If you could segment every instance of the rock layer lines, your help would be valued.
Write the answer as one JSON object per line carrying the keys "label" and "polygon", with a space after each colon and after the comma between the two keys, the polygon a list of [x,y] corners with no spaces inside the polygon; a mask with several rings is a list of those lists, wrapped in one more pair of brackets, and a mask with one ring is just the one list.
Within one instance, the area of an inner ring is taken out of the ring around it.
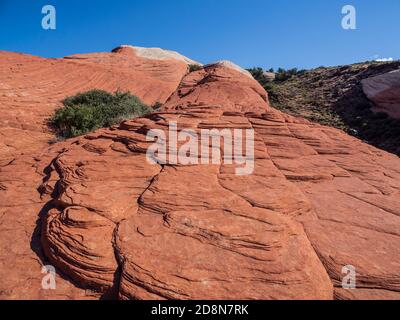
{"label": "rock layer lines", "polygon": [[[38,267],[22,268],[31,259],[36,259],[25,242],[33,235],[32,241],[40,258],[55,266],[65,278],[57,292],[61,298],[78,298],[87,297],[81,289],[90,289],[104,296],[131,299],[395,299],[400,297],[400,161],[397,157],[367,145],[337,130],[286,115],[270,107],[266,93],[256,81],[234,69],[216,64],[186,75],[159,111],[148,116],[127,121],[111,128],[99,130],[86,136],[59,143],[34,156],[21,157],[1,167],[0,180],[2,235],[1,263],[3,298],[16,298],[24,296],[14,289],[30,278],[29,289],[24,298],[52,298],[51,294],[40,290]],[[145,140],[149,129],[166,129],[171,121],[178,122],[178,130],[191,129],[197,132],[205,128],[246,128],[255,130],[255,168],[253,174],[246,176],[235,175],[235,166],[228,164],[190,165],[152,165],[146,159],[146,150],[151,143]],[[81,56],[74,56],[71,60],[85,68],[97,64],[112,65],[110,53]],[[357,271],[357,290],[342,290],[342,266],[353,265]],[[36,232],[34,219],[27,225],[28,218],[40,216]],[[6,281],[4,276],[7,271],[13,275]],[[12,262],[12,254],[21,256]]]}

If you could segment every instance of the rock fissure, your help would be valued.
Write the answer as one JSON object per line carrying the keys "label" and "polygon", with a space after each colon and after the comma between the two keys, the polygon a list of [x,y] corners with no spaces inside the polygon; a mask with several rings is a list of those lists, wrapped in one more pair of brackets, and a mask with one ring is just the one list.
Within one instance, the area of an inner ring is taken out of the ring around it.
{"label": "rock fissure", "polygon": [[[21,63],[13,78],[1,78],[6,94],[19,94],[12,103],[0,96],[0,106],[5,106],[5,120],[0,133],[5,139],[0,150],[0,172],[1,234],[0,263],[11,267],[0,271],[0,298],[63,298],[90,299],[103,297],[126,299],[319,299],[393,298],[399,295],[399,216],[400,176],[399,158],[367,145],[339,131],[284,114],[270,107],[266,92],[255,80],[224,62],[189,73],[186,62],[137,57],[134,48],[122,47],[114,52],[73,56],[73,63],[61,58],[51,60],[17,54],[1,53],[0,69],[9,71],[10,66]],[[167,130],[170,122],[177,122],[178,130],[190,129],[197,133],[204,129],[254,129],[254,172],[246,176],[235,175],[236,164],[223,163],[191,165],[174,164],[154,165],[147,161],[146,152],[151,143],[145,138],[150,129]],[[94,87],[111,91],[119,88],[131,91],[149,104],[161,101],[162,107],[157,112],[76,138],[47,145],[50,133],[42,127],[44,116],[50,115],[64,96]],[[44,263],[54,265],[61,276],[57,279],[57,291],[49,293],[41,289],[42,267]],[[349,292],[341,288],[342,268],[347,265],[355,266],[360,288]],[[27,72],[32,75],[30,82],[21,82]],[[41,117],[32,113],[40,104]],[[21,107],[32,112],[20,113]],[[19,80],[24,88],[16,89]],[[15,288],[28,288],[23,293]]]}

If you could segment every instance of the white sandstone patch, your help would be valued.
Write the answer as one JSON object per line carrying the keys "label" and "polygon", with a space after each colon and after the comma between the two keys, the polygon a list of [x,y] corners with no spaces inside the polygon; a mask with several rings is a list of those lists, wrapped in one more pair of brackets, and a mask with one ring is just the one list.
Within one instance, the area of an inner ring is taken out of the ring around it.
{"label": "white sandstone patch", "polygon": [[206,67],[219,66],[233,69],[253,79],[253,77],[250,72],[237,65],[230,61],[226,60],[222,60],[214,63],[209,64],[204,67]]}
{"label": "white sandstone patch", "polygon": [[170,50],[166,50],[159,48],[150,48],[140,47],[127,45],[123,45],[119,47],[129,47],[134,49],[138,57],[156,60],[165,60],[174,59],[180,61],[182,61],[189,65],[191,64],[200,65],[202,65],[201,64],[182,55],[177,52]]}

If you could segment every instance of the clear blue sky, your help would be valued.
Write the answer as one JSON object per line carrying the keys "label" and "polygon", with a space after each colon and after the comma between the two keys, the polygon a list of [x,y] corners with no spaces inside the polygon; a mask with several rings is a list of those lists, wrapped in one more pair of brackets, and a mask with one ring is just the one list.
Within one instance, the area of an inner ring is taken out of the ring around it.
{"label": "clear blue sky", "polygon": [[[155,46],[175,50],[191,58],[204,63],[222,59],[231,60],[244,67],[258,66],[267,67],[290,67],[309,68],[324,65],[339,65],[372,59],[376,57],[385,58],[391,57],[400,59],[400,0],[213,0],[18,0],[0,0],[0,49],[49,57],[61,57],[69,54],[108,51],[121,44],[130,44],[140,46]],[[357,30],[342,30],[341,25],[341,8],[348,3],[354,5],[357,10]],[[55,5],[57,12],[57,30],[43,30],[41,26],[41,7],[47,4]]]}

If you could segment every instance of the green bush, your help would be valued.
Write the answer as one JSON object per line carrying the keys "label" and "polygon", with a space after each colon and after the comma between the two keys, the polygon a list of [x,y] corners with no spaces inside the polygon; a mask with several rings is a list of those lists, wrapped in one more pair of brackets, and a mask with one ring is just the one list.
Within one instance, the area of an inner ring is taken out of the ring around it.
{"label": "green bush", "polygon": [[258,67],[253,67],[255,68],[247,69],[247,71],[249,71],[255,80],[256,80],[264,87],[270,83],[271,81],[271,79],[265,76],[264,70],[262,68]]}
{"label": "green bush", "polygon": [[102,127],[110,126],[121,122],[126,119],[133,118],[151,112],[151,108],[146,105],[138,98],[127,92],[120,92],[118,91],[113,94],[100,90],[91,90],[91,91],[80,93],[74,96],[66,98],[63,102],[64,107],[57,110],[50,120],[51,124],[57,132],[59,136],[66,138],[82,135]]}
{"label": "green bush", "polygon": [[189,67],[189,73],[200,70],[204,67],[201,66],[196,64],[190,64]]}
{"label": "green bush", "polygon": [[275,81],[278,82],[282,82],[286,81],[290,79],[294,76],[298,75],[299,72],[301,73],[304,72],[303,70],[299,71],[298,70],[297,68],[294,68],[286,70],[282,68],[279,68],[276,74]]}
{"label": "green bush", "polygon": [[[278,83],[286,81],[290,79],[294,76],[300,76],[305,74],[307,70],[299,70],[296,68],[289,69],[287,70],[283,68],[278,68],[276,72],[275,73],[275,79],[273,80],[266,76],[263,69],[259,67],[253,67],[255,68],[247,69],[258,82],[264,87],[269,85],[269,83],[273,82]],[[274,72],[274,68],[270,68],[268,72]]]}

